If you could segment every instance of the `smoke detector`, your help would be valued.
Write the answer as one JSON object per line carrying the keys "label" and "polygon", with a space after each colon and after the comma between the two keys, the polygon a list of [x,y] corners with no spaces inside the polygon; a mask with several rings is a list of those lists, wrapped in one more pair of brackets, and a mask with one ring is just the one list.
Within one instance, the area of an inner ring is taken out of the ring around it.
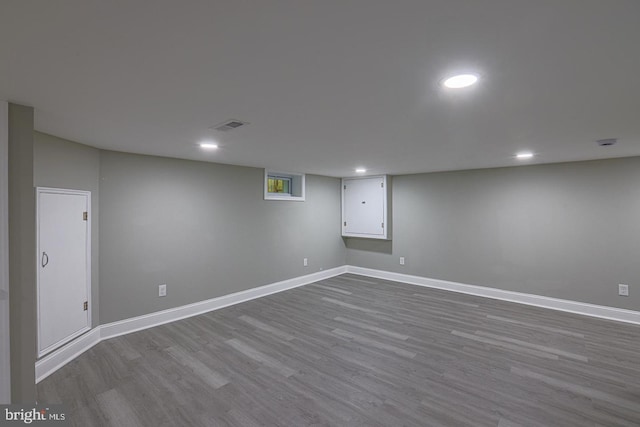
{"label": "smoke detector", "polygon": [[217,131],[226,132],[230,131],[249,124],[248,122],[244,122],[239,120],[231,119],[217,125],[212,126],[211,129],[213,129]]}
{"label": "smoke detector", "polygon": [[601,146],[611,146],[615,144],[616,144],[617,140],[616,138],[610,138],[606,139],[603,139],[597,140],[598,145]]}

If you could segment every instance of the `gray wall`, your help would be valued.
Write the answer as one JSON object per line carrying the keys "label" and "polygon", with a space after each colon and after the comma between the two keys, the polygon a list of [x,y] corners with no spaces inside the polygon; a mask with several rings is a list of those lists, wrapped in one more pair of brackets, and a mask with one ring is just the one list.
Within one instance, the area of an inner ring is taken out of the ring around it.
{"label": "gray wall", "polygon": [[[640,310],[640,157],[609,160],[399,176],[393,177],[393,242],[372,242],[359,239],[347,239],[347,264],[428,277],[635,310]],[[617,296],[618,283],[630,284],[630,297]],[[399,266],[399,256],[406,256],[406,266]]]}
{"label": "gray wall", "polygon": [[[207,299],[342,265],[345,261],[345,247],[340,235],[340,180],[332,178],[307,175],[306,202],[263,201],[263,169],[251,168],[102,151],[100,173],[100,321],[106,323]],[[168,284],[168,297],[158,298],[158,284]],[[302,257],[309,257],[309,267],[303,267]]]}
{"label": "gray wall", "polygon": [[8,102],[0,100],[0,404],[10,404],[11,398],[10,361],[9,298],[9,275],[8,270],[9,266],[8,207],[9,194],[8,177]]}
{"label": "gray wall", "polygon": [[34,132],[34,181],[37,186],[91,191],[92,258],[91,262],[92,282],[91,302],[92,306],[92,326],[99,326],[99,233],[99,182],[100,150],[39,132]]}
{"label": "gray wall", "polygon": [[27,403],[35,401],[36,324],[36,268],[35,197],[33,181],[33,135],[34,111],[31,107],[9,104],[9,121],[8,148],[9,168],[8,172],[9,190],[9,273],[10,308],[11,397],[13,403]]}
{"label": "gray wall", "polygon": [[[307,175],[307,202],[263,201],[263,171],[259,169],[103,151],[35,132],[35,185],[92,190],[94,218],[93,281],[94,324],[101,324],[211,298],[345,264],[366,267],[630,309],[640,310],[640,265],[637,261],[640,248],[640,158],[631,158],[533,166],[397,176],[392,180],[393,240],[389,242],[346,239],[347,251],[340,236],[340,188],[338,179]],[[631,297],[617,297],[617,283],[630,284]],[[157,284],[168,283],[168,297],[157,298]],[[406,256],[406,266],[400,266],[397,257]],[[310,267],[301,266],[304,257],[309,257]]]}

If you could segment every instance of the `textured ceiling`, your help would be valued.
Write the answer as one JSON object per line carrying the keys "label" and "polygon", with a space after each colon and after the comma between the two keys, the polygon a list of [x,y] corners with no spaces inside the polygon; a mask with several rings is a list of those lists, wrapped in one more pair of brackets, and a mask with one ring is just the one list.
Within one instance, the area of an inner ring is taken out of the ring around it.
{"label": "textured ceiling", "polygon": [[[337,176],[351,176],[357,166],[365,166],[370,172],[394,174],[504,166],[522,164],[513,158],[516,151],[531,150],[537,154],[530,164],[640,155],[640,0],[571,0],[315,1],[179,1],[3,0],[0,4],[0,99],[35,106],[37,130],[105,149]],[[466,90],[445,90],[439,83],[446,75],[466,71],[480,74],[479,84]],[[231,118],[250,122],[248,126],[224,134],[208,128]],[[196,144],[203,138],[219,140],[220,150],[204,153]],[[620,143],[611,147],[597,147],[595,139],[617,137]]]}

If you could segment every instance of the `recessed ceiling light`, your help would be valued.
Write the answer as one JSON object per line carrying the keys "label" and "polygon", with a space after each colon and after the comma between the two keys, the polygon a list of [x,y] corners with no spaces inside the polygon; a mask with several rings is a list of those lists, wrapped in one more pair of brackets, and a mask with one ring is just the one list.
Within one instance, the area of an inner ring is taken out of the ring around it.
{"label": "recessed ceiling light", "polygon": [[516,156],[515,157],[520,160],[524,160],[533,158],[534,156],[535,155],[531,152],[523,152],[516,154]]}
{"label": "recessed ceiling light", "polygon": [[357,173],[365,173],[367,170],[364,168],[356,168],[355,171]]}
{"label": "recessed ceiling light", "polygon": [[219,146],[215,143],[211,142],[203,142],[199,144],[200,147],[204,149],[217,149],[218,147]]}
{"label": "recessed ceiling light", "polygon": [[456,89],[460,88],[464,88],[470,86],[474,84],[478,81],[478,76],[471,74],[462,74],[454,76],[448,78],[443,81],[443,85],[448,88]]}

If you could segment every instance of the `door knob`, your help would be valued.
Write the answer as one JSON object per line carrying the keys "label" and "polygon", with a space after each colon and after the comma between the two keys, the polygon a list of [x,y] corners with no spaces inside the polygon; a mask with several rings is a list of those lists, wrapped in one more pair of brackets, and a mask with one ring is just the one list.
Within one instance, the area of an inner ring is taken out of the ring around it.
{"label": "door knob", "polygon": [[49,258],[46,252],[43,252],[42,255],[42,266],[43,268],[48,264],[49,260]]}

